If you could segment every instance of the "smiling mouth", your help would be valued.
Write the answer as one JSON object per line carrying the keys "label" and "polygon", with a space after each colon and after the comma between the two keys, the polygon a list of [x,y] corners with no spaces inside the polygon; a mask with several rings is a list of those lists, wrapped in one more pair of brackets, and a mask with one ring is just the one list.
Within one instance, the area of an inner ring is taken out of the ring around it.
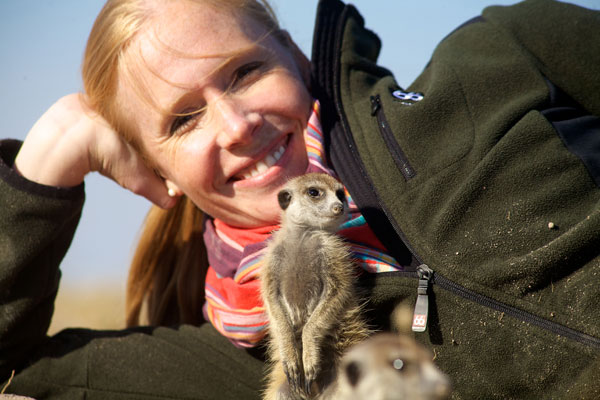
{"label": "smiling mouth", "polygon": [[250,179],[261,174],[265,172],[279,161],[283,155],[288,145],[289,141],[289,136],[285,143],[274,149],[262,159],[257,162],[253,165],[245,169],[239,173],[234,177],[234,180]]}

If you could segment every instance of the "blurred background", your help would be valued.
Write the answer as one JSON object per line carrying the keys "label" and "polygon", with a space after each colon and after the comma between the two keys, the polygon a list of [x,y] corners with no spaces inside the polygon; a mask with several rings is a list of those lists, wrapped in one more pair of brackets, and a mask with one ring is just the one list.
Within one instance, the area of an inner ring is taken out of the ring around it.
{"label": "blurred background", "polygon": [[[56,100],[64,95],[81,90],[80,65],[86,40],[94,20],[103,4],[104,0],[0,0],[0,137],[24,139],[31,126]],[[72,245],[62,264],[62,279],[52,327],[53,332],[67,326],[83,326],[95,328],[118,328],[124,325],[124,290],[129,262],[143,218],[150,206],[149,202],[122,189],[116,184],[97,174],[91,174],[86,179],[86,202],[80,224]],[[480,13],[485,6],[493,4],[504,5],[515,3],[511,0],[469,0],[457,2],[442,0],[355,0],[354,3],[365,18],[367,27],[371,27],[382,39],[383,45],[379,63],[392,70],[400,86],[407,87],[423,69],[437,43],[457,26]],[[270,0],[283,26],[288,31],[309,57],[317,0]],[[600,9],[600,0],[577,0],[573,3],[596,9]]]}

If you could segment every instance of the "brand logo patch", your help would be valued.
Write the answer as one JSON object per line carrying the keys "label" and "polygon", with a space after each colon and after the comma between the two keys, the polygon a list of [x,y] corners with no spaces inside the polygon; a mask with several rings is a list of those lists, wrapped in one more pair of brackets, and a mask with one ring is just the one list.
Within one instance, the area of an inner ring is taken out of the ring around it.
{"label": "brand logo patch", "polygon": [[413,331],[421,331],[425,330],[427,323],[427,317],[428,316],[424,315],[415,314],[413,319],[413,323],[412,326]]}
{"label": "brand logo patch", "polygon": [[417,102],[423,100],[424,96],[421,92],[408,92],[400,89],[396,89],[391,92],[392,96],[403,104],[408,105],[412,105]]}

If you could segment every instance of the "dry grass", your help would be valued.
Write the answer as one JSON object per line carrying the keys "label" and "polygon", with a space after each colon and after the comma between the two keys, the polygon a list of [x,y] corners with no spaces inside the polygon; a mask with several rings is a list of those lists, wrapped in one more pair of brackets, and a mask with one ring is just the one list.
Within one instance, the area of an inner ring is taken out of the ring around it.
{"label": "dry grass", "polygon": [[107,283],[62,283],[55,304],[55,310],[49,333],[51,335],[65,328],[71,328],[79,327],[97,329],[121,329],[125,327],[124,306],[124,285]]}

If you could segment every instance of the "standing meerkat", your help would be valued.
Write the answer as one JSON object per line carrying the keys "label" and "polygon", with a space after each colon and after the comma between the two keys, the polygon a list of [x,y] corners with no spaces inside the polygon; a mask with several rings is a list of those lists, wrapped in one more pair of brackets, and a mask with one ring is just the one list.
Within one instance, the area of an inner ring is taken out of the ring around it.
{"label": "standing meerkat", "polygon": [[316,396],[335,379],[339,362],[344,352],[350,346],[369,337],[370,331],[361,314],[361,309],[355,286],[356,270],[351,259],[348,245],[335,232],[347,216],[347,204],[342,183],[328,175],[313,173],[292,179],[277,196],[282,210],[281,228],[274,233],[266,253],[264,265],[261,274],[262,296],[269,318],[269,350],[273,366],[264,399],[286,399],[309,398]]}

